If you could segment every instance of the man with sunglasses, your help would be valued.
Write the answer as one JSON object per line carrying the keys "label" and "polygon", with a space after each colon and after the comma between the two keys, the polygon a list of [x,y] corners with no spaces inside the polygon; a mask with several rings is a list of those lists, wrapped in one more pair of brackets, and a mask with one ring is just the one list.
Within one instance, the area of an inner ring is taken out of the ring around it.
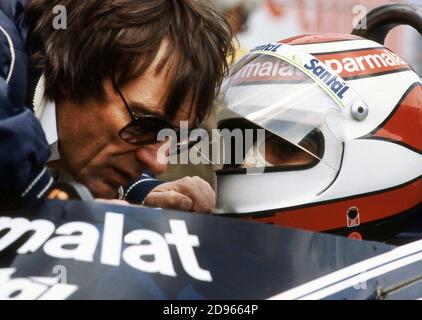
{"label": "man with sunglasses", "polygon": [[[5,0],[0,3],[0,202],[32,203],[45,197],[56,181],[77,181],[87,186],[96,198],[116,199],[120,188],[137,179],[131,187],[142,185],[143,193],[137,202],[152,206],[210,213],[214,208],[215,196],[211,187],[202,179],[189,177],[169,183],[160,183],[152,176],[166,171],[166,166],[157,156],[164,143],[156,140],[161,129],[172,129],[178,133],[181,121],[187,121],[192,129],[206,117],[227,68],[226,57],[233,52],[230,29],[218,13],[201,1],[191,0],[92,0],[88,1],[68,0]],[[65,25],[57,25],[57,13],[64,13]]]}

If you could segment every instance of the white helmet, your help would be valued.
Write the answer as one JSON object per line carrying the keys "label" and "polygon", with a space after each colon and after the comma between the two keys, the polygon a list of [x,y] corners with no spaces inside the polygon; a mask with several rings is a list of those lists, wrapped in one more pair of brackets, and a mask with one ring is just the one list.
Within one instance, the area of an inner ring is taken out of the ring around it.
{"label": "white helmet", "polygon": [[[265,151],[257,140],[252,149],[246,150],[243,165],[226,165],[224,169],[217,172],[217,214],[228,214],[286,226],[316,231],[328,231],[358,238],[385,238],[395,233],[394,227],[401,227],[395,220],[405,217],[422,206],[422,90],[420,78],[404,60],[381,44],[352,35],[323,34],[297,37],[257,47],[235,65],[223,86],[220,101],[225,111],[219,122],[219,128],[262,128],[266,130]],[[253,166],[263,169],[263,174],[250,175]]]}

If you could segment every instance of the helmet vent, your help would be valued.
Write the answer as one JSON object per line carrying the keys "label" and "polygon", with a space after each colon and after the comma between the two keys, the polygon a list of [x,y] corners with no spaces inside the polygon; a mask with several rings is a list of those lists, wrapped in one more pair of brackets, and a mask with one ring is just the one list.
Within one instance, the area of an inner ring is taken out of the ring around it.
{"label": "helmet vent", "polygon": [[368,106],[361,102],[356,102],[358,103],[353,104],[351,109],[351,113],[354,119],[360,121],[364,120],[368,116],[369,110]]}
{"label": "helmet vent", "polygon": [[347,214],[347,225],[349,228],[354,227],[356,227],[360,225],[360,222],[359,211],[357,207],[352,207],[348,209]]}

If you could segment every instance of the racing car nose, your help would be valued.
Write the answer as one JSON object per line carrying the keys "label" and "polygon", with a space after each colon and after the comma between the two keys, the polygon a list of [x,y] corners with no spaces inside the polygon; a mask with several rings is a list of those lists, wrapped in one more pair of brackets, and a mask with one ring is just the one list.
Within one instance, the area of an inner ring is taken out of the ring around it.
{"label": "racing car nose", "polygon": [[155,175],[161,174],[167,170],[167,163],[165,163],[165,148],[163,147],[163,143],[158,143],[149,145],[139,148],[135,151],[137,159],[141,162]]}

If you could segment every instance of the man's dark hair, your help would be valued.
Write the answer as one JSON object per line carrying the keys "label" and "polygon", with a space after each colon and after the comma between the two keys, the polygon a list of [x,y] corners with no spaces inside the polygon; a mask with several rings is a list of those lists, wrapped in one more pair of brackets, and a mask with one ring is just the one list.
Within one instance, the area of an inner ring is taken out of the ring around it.
{"label": "man's dark hair", "polygon": [[[46,94],[48,98],[55,99],[64,96],[76,103],[82,103],[91,97],[103,102],[105,94],[103,84],[108,77],[113,77],[119,87],[124,85],[142,75],[154,59],[164,38],[169,40],[166,54],[158,66],[158,72],[171,65],[171,85],[167,93],[166,110],[166,117],[170,119],[174,118],[182,102],[189,96],[198,121],[202,120],[207,114],[224,77],[228,69],[227,57],[233,56],[232,32],[223,17],[203,1],[193,0],[29,0],[26,10],[26,18],[31,28],[30,42],[35,52],[33,56],[35,67],[46,76]],[[67,11],[67,29],[54,30],[53,21],[56,16],[52,9],[57,5],[63,5]]]}

